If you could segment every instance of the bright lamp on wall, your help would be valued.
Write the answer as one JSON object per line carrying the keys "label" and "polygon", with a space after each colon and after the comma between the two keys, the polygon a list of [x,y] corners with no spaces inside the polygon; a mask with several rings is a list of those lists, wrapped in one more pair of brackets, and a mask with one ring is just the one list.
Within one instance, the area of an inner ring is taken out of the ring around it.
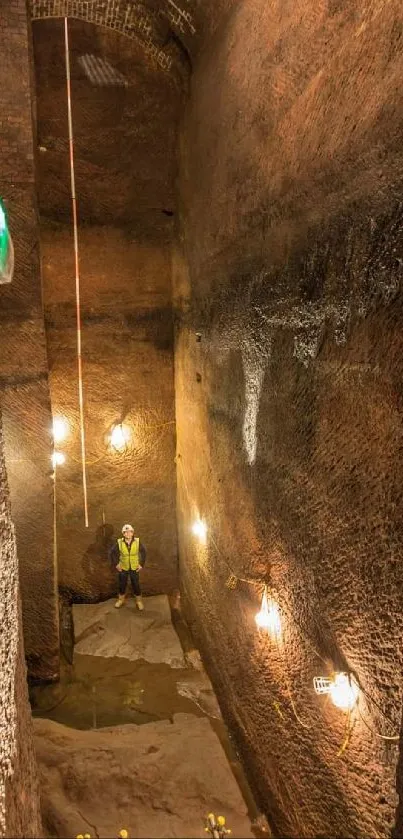
{"label": "bright lamp on wall", "polygon": [[127,447],[130,441],[131,435],[129,428],[121,423],[120,423],[113,426],[110,436],[110,444],[113,449],[118,452],[123,452]]}
{"label": "bright lamp on wall", "polygon": [[315,677],[313,681],[316,694],[329,694],[334,705],[340,709],[346,711],[351,710],[357,703],[359,696],[359,687],[357,682],[351,674],[343,673],[335,673],[332,678],[319,677]]}
{"label": "bright lamp on wall", "polygon": [[260,611],[256,614],[255,619],[257,625],[259,629],[264,629],[275,638],[279,638],[281,634],[281,621],[279,607],[275,600],[270,596],[268,596],[267,587],[265,587],[262,598]]}
{"label": "bright lamp on wall", "polygon": [[69,431],[69,425],[67,421],[64,417],[58,416],[53,419],[52,430],[55,443],[59,443],[66,439],[68,435]]}
{"label": "bright lamp on wall", "polygon": [[194,535],[198,538],[200,542],[205,543],[206,539],[207,531],[207,526],[202,520],[198,519],[192,524],[192,531]]}
{"label": "bright lamp on wall", "polygon": [[66,459],[64,453],[55,451],[52,455],[52,463],[53,467],[59,466],[64,464]]}

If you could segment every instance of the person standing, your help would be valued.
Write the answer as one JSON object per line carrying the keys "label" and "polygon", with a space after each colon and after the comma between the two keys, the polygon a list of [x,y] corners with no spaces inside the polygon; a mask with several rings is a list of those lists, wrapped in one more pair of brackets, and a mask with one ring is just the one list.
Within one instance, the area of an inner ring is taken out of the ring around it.
{"label": "person standing", "polygon": [[119,597],[115,604],[115,608],[119,608],[123,606],[126,598],[126,592],[129,575],[137,608],[141,611],[145,608],[142,600],[139,576],[141,570],[144,566],[146,559],[146,550],[139,538],[134,536],[134,528],[129,524],[125,524],[122,528],[122,538],[119,538],[110,550],[110,557],[118,572],[119,584]]}

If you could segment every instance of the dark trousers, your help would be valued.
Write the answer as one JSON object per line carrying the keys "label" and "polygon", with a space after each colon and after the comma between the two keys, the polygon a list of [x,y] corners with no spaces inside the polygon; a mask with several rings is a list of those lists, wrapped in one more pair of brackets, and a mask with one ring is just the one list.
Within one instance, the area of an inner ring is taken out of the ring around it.
{"label": "dark trousers", "polygon": [[139,571],[130,570],[128,571],[121,571],[118,573],[119,579],[119,594],[121,595],[125,594],[129,575],[130,577],[133,593],[135,595],[140,597],[141,593],[139,578]]}

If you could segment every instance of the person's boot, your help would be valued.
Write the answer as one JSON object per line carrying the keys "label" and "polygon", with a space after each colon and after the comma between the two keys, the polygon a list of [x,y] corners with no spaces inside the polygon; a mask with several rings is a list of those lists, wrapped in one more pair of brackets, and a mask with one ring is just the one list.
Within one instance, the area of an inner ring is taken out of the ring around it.
{"label": "person's boot", "polygon": [[136,596],[135,598],[137,609],[141,611],[144,610],[144,606],[143,601],[141,596]]}
{"label": "person's boot", "polygon": [[119,595],[118,599],[115,604],[115,608],[120,608],[124,605],[125,599],[125,595]]}

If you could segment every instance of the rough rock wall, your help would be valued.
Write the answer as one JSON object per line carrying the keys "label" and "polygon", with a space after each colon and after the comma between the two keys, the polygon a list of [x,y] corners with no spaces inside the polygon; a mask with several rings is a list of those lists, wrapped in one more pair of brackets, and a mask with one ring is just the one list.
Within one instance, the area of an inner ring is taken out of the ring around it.
{"label": "rough rock wall", "polygon": [[[57,501],[59,586],[77,598],[91,600],[112,595],[116,589],[116,572],[111,569],[107,557],[108,545],[120,535],[120,527],[130,521],[145,544],[148,552],[147,567],[142,576],[145,593],[171,592],[178,586],[175,505],[175,434],[171,292],[171,253],[169,245],[139,243],[117,228],[91,226],[80,229],[80,244],[83,368],[89,516],[89,530],[84,527],[77,379],[75,290],[71,231],[63,227],[42,225],[42,241],[44,289],[52,403],[54,415],[65,417],[69,424],[69,435],[58,448],[66,454],[66,463],[57,469]],[[132,434],[127,449],[120,453],[111,448],[108,438],[114,423],[122,421]]]}
{"label": "rough rock wall", "polygon": [[[68,139],[64,31],[61,21],[51,20],[34,24],[34,43],[39,136],[42,149],[39,165],[39,192],[46,329],[53,414],[68,419],[69,436],[58,447],[66,454],[66,464],[57,468],[57,546],[60,588],[76,599],[94,600],[112,595],[117,585],[116,572],[110,568],[106,550],[125,522],[131,522],[147,547],[148,557],[143,579],[145,593],[169,592],[177,588],[176,499],[171,244],[173,233],[176,116],[178,105],[178,88],[163,72],[148,61],[134,41],[80,21],[69,21],[74,152],[77,197],[82,339],[82,356],[89,528],[85,529],[79,419],[75,277]],[[113,424],[121,422],[132,432],[126,451],[119,453],[111,448],[109,439]],[[110,71],[106,81],[83,67],[83,56],[93,56]]]}
{"label": "rough rock wall", "polygon": [[[41,822],[39,782],[35,751],[33,743],[32,720],[27,691],[27,677],[22,638],[22,626],[19,600],[18,602],[18,630],[19,642],[16,659],[14,663],[15,670],[14,679],[14,696],[11,700],[12,704],[7,706],[9,714],[12,706],[15,710],[15,750],[12,760],[12,774],[7,774],[5,781],[5,836],[37,839],[43,835]],[[11,742],[11,728],[8,722],[7,730],[2,737],[2,746],[9,746]]]}
{"label": "rough rock wall", "polygon": [[[401,3],[273,2],[250,0],[238,3],[196,66],[181,138],[181,237],[174,268],[176,304],[181,313],[176,349],[176,376],[180,566],[183,593],[226,716],[234,732],[260,802],[280,836],[388,836],[395,821],[398,742],[400,728],[402,691],[402,357],[402,127],[403,15]],[[313,691],[313,678],[334,670],[352,670],[361,685],[360,703],[350,718]],[[241,581],[233,591],[226,586],[232,569],[239,576],[270,581],[277,591],[283,627],[280,643],[258,633],[254,621],[262,589]],[[205,546],[191,533],[191,523],[199,515],[208,527]]]}
{"label": "rough rock wall", "polygon": [[1,166],[0,193],[6,201],[15,250],[15,270],[13,283],[0,287],[0,380],[7,464],[20,561],[25,649],[32,675],[51,678],[58,672],[58,639],[57,602],[54,596],[55,576],[53,565],[53,488],[51,478],[51,424],[46,352],[42,305],[38,230],[34,175],[34,152],[31,89],[31,59],[26,6],[23,0],[0,3],[0,32],[2,63],[5,80],[0,93],[1,126],[0,131]]}
{"label": "rough rock wall", "polygon": [[41,825],[39,809],[39,794],[32,736],[32,724],[28,700],[23,645],[15,534],[10,513],[9,493],[6,475],[2,429],[0,425],[0,669],[1,677],[0,700],[0,836],[25,837],[37,837],[41,835]]}

